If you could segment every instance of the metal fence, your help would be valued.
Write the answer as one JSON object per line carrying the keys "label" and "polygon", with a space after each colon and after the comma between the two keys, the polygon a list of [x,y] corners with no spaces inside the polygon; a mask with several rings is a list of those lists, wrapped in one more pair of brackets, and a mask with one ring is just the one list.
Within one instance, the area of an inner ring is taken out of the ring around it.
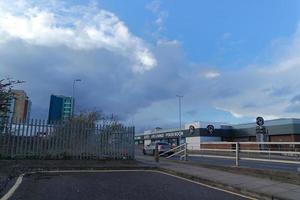
{"label": "metal fence", "polygon": [[195,157],[221,158],[226,159],[231,159],[235,160],[236,166],[239,166],[239,161],[242,160],[257,161],[268,162],[281,163],[296,164],[300,164],[300,142],[201,142],[198,150],[189,150],[188,156]]}
{"label": "metal fence", "polygon": [[30,120],[32,121],[23,122],[2,124],[0,128],[0,158],[3,159],[82,159],[112,159],[116,160],[121,159],[134,159],[134,127],[125,127],[117,124],[103,125],[97,125],[90,123],[79,122],[75,123],[67,122],[57,122],[49,124],[44,120]]}

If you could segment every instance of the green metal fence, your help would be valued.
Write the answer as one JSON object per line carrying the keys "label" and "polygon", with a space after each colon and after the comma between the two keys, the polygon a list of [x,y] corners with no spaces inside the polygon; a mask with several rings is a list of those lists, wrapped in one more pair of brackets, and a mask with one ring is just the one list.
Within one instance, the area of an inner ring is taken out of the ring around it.
{"label": "green metal fence", "polygon": [[58,122],[49,124],[44,120],[30,120],[32,121],[13,123],[9,123],[2,125],[2,130],[0,133],[0,158],[3,159],[80,159],[84,160],[89,159],[112,159],[116,160],[123,159],[134,159],[134,127],[126,127],[119,125],[115,125],[111,124],[107,125],[97,125],[89,123],[84,123]]}

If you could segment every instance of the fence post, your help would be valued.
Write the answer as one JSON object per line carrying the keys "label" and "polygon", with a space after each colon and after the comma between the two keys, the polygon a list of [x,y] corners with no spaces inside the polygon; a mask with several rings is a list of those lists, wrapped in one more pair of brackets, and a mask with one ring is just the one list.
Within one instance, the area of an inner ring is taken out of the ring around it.
{"label": "fence post", "polygon": [[158,149],[158,145],[156,142],[155,147],[155,161],[158,162],[159,162],[159,154]]}
{"label": "fence post", "polygon": [[135,144],[134,140],[135,134],[135,128],[134,125],[131,129],[131,153],[132,159],[135,159]]}
{"label": "fence post", "polygon": [[238,168],[239,164],[239,142],[236,142],[236,165]]}
{"label": "fence post", "polygon": [[185,143],[185,148],[184,155],[185,155],[184,158],[186,162],[187,160],[187,155],[188,157],[187,150],[187,143]]}

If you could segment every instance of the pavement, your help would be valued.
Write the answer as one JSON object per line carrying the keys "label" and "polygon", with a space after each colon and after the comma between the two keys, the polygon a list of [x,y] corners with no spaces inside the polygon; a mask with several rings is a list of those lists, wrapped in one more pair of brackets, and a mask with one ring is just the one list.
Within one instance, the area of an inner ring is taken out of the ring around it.
{"label": "pavement", "polygon": [[204,186],[185,180],[154,171],[116,171],[112,172],[78,173],[39,173],[24,177],[23,182],[10,199],[13,200],[61,200],[91,200],[96,199],[119,200],[181,200],[185,199],[192,200],[196,200],[200,199],[205,200],[219,199],[226,200],[243,200],[247,198],[230,193],[218,190]]}
{"label": "pavement", "polygon": [[[239,163],[241,167],[253,168],[254,169],[273,170],[287,172],[299,172],[300,168],[299,164],[298,164],[276,163],[272,162],[250,161],[246,160],[240,160],[240,163]],[[194,157],[190,156],[189,158],[189,162],[192,162],[200,164],[206,164],[220,166],[231,166],[235,164],[235,159],[212,158],[204,157]],[[179,158],[174,158],[177,159]]]}
{"label": "pavement", "polygon": [[136,160],[142,163],[150,166],[157,167],[170,173],[173,173],[179,175],[202,182],[215,186],[227,189],[232,191],[237,192],[255,197],[259,199],[281,199],[300,200],[300,185],[296,185],[263,178],[223,171],[221,170],[211,169],[199,166],[195,166],[183,161],[181,162],[176,162],[161,158],[159,163],[154,162],[154,157],[150,156],[136,155]]}

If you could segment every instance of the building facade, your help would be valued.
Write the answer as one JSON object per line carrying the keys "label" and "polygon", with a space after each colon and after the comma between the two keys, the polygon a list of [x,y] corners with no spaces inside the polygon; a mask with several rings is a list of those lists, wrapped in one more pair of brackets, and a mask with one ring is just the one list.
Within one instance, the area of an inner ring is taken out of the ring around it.
{"label": "building facade", "polygon": [[[185,124],[185,128],[182,130],[177,129],[169,130],[162,130],[143,133],[135,136],[135,140],[136,144],[148,144],[155,141],[164,141],[173,144],[178,145],[181,138],[181,143],[187,142],[191,148],[195,149],[200,147],[200,142],[208,142],[213,141],[217,142],[222,141],[233,142],[254,141],[262,141],[258,136],[256,130],[257,126],[256,123],[252,123],[235,125],[231,125],[222,123],[212,122],[194,122]],[[268,142],[300,142],[300,119],[294,119],[290,118],[288,119],[278,119],[265,121],[264,127],[266,128],[266,132],[263,141]],[[213,125],[215,130],[211,131],[207,129],[208,125]]]}
{"label": "building facade", "polygon": [[51,123],[51,122],[65,120],[71,118],[73,114],[74,101],[75,100],[71,97],[60,95],[51,95],[50,102],[48,120],[48,122]]}
{"label": "building facade", "polygon": [[24,90],[12,90],[13,96],[13,98],[9,100],[9,112],[7,113],[8,117],[8,120],[14,122],[12,123],[16,123],[19,121],[25,121],[30,119],[31,107],[32,104],[29,98]]}

